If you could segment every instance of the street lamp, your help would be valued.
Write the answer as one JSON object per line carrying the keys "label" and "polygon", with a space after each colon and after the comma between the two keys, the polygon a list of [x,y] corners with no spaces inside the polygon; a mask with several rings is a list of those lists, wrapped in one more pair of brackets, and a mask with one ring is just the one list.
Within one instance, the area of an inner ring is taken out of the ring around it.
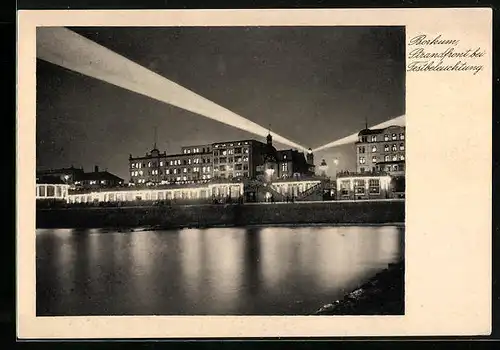
{"label": "street lamp", "polygon": [[326,177],[327,169],[328,171],[328,166],[325,160],[326,159],[322,159],[322,160],[319,167],[321,174],[321,176]]}

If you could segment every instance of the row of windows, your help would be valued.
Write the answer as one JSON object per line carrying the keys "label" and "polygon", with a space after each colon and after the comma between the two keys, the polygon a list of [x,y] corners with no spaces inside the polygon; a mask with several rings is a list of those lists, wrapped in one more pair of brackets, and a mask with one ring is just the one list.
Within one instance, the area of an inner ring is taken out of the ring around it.
{"label": "row of windows", "polygon": [[[362,179],[355,179],[353,186],[355,194],[362,195],[366,194],[366,180]],[[368,179],[368,193],[373,194],[380,194],[380,179]],[[340,182],[340,193],[345,196],[349,195],[350,187],[350,180],[345,180]]]}
{"label": "row of windows", "polygon": [[[404,161],[405,159],[405,155],[403,154],[395,154],[391,156],[389,155],[385,155],[384,157],[384,161]],[[359,157],[359,164],[366,164],[366,157]],[[372,159],[372,163],[376,163],[378,162],[378,158],[377,156],[373,156]]]}
{"label": "row of windows", "polygon": [[225,171],[242,170],[249,170],[249,168],[248,164],[243,164],[245,165],[239,164],[235,164],[234,167],[229,165],[221,165],[217,167],[214,167],[214,170],[217,171]]}
{"label": "row of windows", "polygon": [[247,162],[249,161],[249,157],[248,156],[244,156],[242,157],[225,157],[215,158],[214,160],[214,164],[225,163],[236,163]]}
{"label": "row of windows", "polygon": [[219,178],[223,178],[222,179],[226,178],[241,177],[249,177],[249,173],[247,172],[234,172],[234,174],[232,173],[220,173],[216,176]]}
{"label": "row of windows", "polygon": [[186,159],[180,160],[181,159],[166,161],[160,161],[158,162],[154,161],[150,161],[146,163],[137,162],[131,163],[131,168],[135,168],[139,169],[147,167],[151,167],[155,168],[159,164],[160,168],[161,167],[169,165],[172,166],[181,165],[202,164],[207,163],[211,163],[211,159],[209,158],[192,158],[194,159],[188,158],[190,159]]}
{"label": "row of windows", "polygon": [[[388,152],[392,150],[393,151],[397,151],[398,149],[398,145],[396,144],[392,144],[391,146],[387,144],[385,145],[384,146],[384,152]],[[361,146],[359,147],[358,148],[358,152],[362,154],[366,152],[366,148],[365,146]],[[374,146],[371,146],[371,152],[374,153],[378,151],[378,149],[376,145],[372,145]],[[399,145],[399,149],[400,151],[404,151],[405,149],[405,145],[404,143],[400,143]]]}
{"label": "row of windows", "polygon": [[[189,181],[197,180],[199,178],[195,178],[191,176],[183,175],[185,176],[178,176],[174,178],[172,176],[171,181],[165,180],[163,180],[159,183],[164,184],[168,184],[172,182]],[[210,174],[205,174],[203,175],[202,175],[201,179],[206,180],[208,180],[212,178]],[[137,179],[135,183],[144,184],[149,180],[145,179]]]}
{"label": "row of windows", "polygon": [[[383,137],[383,141],[387,141],[392,140],[394,141],[399,139],[400,140],[404,140],[405,138],[405,134],[403,133],[392,133],[391,135],[389,134],[384,134]],[[371,137],[365,136],[360,136],[359,141],[362,142],[377,142],[382,141],[380,135],[371,135]]]}
{"label": "row of windows", "polygon": [[[184,149],[183,152],[185,154],[196,153],[200,153],[200,148],[194,148],[192,149]],[[201,150],[201,153],[206,153],[210,152],[210,148],[206,147],[208,148],[203,147]]]}
{"label": "row of windows", "polygon": [[227,147],[234,147],[235,145],[239,146],[243,145],[247,145],[250,144],[246,141],[244,142],[237,142],[236,144],[234,143],[224,144],[220,144],[214,145],[214,148]]}
{"label": "row of windows", "polygon": [[249,149],[248,148],[236,147],[238,148],[231,149],[227,149],[215,150],[214,152],[214,156],[219,156],[219,155],[223,156],[237,154],[247,154],[249,153]]}
{"label": "row of windows", "polygon": [[[165,169],[164,172],[167,175],[171,174],[186,173],[191,173],[191,168],[184,168],[180,169],[174,168],[176,169]],[[192,168],[192,172],[198,173],[199,172],[208,173],[212,170],[210,166],[204,166],[202,167],[194,167]],[[151,175],[162,175],[164,171],[156,169],[155,169],[151,171],[148,173]],[[143,176],[144,172],[141,170],[137,171],[133,171],[131,172],[131,176]]]}

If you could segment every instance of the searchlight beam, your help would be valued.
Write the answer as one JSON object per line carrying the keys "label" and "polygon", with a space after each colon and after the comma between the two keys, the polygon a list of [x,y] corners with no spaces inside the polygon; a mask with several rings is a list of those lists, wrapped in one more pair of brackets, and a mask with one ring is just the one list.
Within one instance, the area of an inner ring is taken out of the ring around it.
{"label": "searchlight beam", "polygon": [[[344,145],[356,142],[358,139],[358,133],[356,133],[337,140],[324,145],[313,149],[313,152],[321,151],[330,148]],[[386,128],[392,125],[405,126],[406,121],[405,115],[403,115],[392,119],[388,121],[378,124],[374,126],[370,127],[370,129],[377,129]]]}
{"label": "searchlight beam", "polygon": [[[134,62],[68,29],[61,27],[40,27],[37,31],[37,58],[65,68],[149,97],[211,119],[257,135],[265,138],[269,131],[265,128],[199,95]],[[290,140],[275,133],[270,133],[276,142],[302,150],[306,148]]]}

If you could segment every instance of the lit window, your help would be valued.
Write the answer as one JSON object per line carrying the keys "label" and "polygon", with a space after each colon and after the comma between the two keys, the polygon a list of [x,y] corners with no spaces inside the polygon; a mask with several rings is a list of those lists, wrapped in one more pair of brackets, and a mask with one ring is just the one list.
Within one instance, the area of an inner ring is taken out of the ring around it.
{"label": "lit window", "polygon": [[406,134],[402,133],[400,135],[400,140],[404,140],[405,139],[405,135]]}
{"label": "lit window", "polygon": [[377,140],[377,136],[376,135],[372,135],[371,137],[371,141],[374,142],[378,141]]}
{"label": "lit window", "polygon": [[164,164],[164,162],[162,161],[160,161],[160,166],[161,168]]}
{"label": "lit window", "polygon": [[177,169],[173,169],[173,174],[177,174]]}
{"label": "lit window", "polygon": [[376,146],[372,146],[372,152],[377,152],[377,147]]}
{"label": "lit window", "polygon": [[186,173],[187,173],[187,168],[183,168],[183,172]]}
{"label": "lit window", "polygon": [[96,184],[96,181],[94,180],[90,180],[90,185],[92,185]]}
{"label": "lit window", "polygon": [[360,165],[361,164],[365,164],[366,160],[365,157],[360,157],[359,160]]}
{"label": "lit window", "polygon": [[372,162],[375,163],[377,162],[377,157],[375,156],[372,157]]}
{"label": "lit window", "polygon": [[372,194],[379,194],[380,192],[380,180],[378,179],[369,179],[369,193]]}
{"label": "lit window", "polygon": [[104,184],[107,182],[105,180],[100,180],[102,181],[99,183]]}
{"label": "lit window", "polygon": [[403,151],[405,148],[404,144],[402,142],[399,147],[399,149]]}
{"label": "lit window", "polygon": [[397,134],[393,133],[392,136],[392,140],[397,140]]}
{"label": "lit window", "polygon": [[206,178],[209,179],[211,178],[211,175],[207,175]]}
{"label": "lit window", "polygon": [[390,156],[388,155],[386,155],[384,159],[386,161],[390,161]]}
{"label": "lit window", "polygon": [[389,151],[389,145],[384,145],[384,151],[387,152]]}
{"label": "lit window", "polygon": [[389,135],[385,134],[384,137],[384,141],[388,141],[389,139]]}
{"label": "lit window", "polygon": [[207,172],[209,172],[211,168],[209,167],[211,166],[207,166]]}
{"label": "lit window", "polygon": [[151,162],[148,162],[148,167],[151,167]]}
{"label": "lit window", "polygon": [[186,181],[187,179],[187,177],[185,176],[183,176],[183,181]]}
{"label": "lit window", "polygon": [[191,162],[191,159],[188,159],[188,163],[190,166]]}
{"label": "lit window", "polygon": [[397,146],[398,145],[394,144],[392,146],[392,151],[397,151]]}
{"label": "lit window", "polygon": [[405,156],[404,155],[400,155],[400,160],[403,161],[405,160]]}
{"label": "lit window", "polygon": [[222,155],[227,155],[227,151],[225,150],[223,150],[222,153]]}
{"label": "lit window", "polygon": [[140,177],[141,176],[143,175],[143,171],[141,169],[139,172]]}
{"label": "lit window", "polygon": [[135,163],[131,163],[131,168],[135,168]]}
{"label": "lit window", "polygon": [[169,175],[170,173],[170,169],[166,169],[166,174]]}
{"label": "lit window", "polygon": [[397,161],[397,155],[393,155],[392,158],[393,161]]}

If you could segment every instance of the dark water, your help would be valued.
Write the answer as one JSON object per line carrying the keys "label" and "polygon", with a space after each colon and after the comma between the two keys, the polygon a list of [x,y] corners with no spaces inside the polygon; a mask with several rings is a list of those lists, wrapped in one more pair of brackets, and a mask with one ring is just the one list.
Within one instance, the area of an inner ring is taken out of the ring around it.
{"label": "dark water", "polygon": [[37,230],[36,244],[37,254],[37,315],[232,315],[278,315],[311,314],[323,305],[341,297],[402,256],[404,228],[391,226],[378,227],[366,226],[362,227],[295,227],[188,229],[174,231],[140,231],[125,233],[90,230],[80,231],[68,229],[52,230]]}

